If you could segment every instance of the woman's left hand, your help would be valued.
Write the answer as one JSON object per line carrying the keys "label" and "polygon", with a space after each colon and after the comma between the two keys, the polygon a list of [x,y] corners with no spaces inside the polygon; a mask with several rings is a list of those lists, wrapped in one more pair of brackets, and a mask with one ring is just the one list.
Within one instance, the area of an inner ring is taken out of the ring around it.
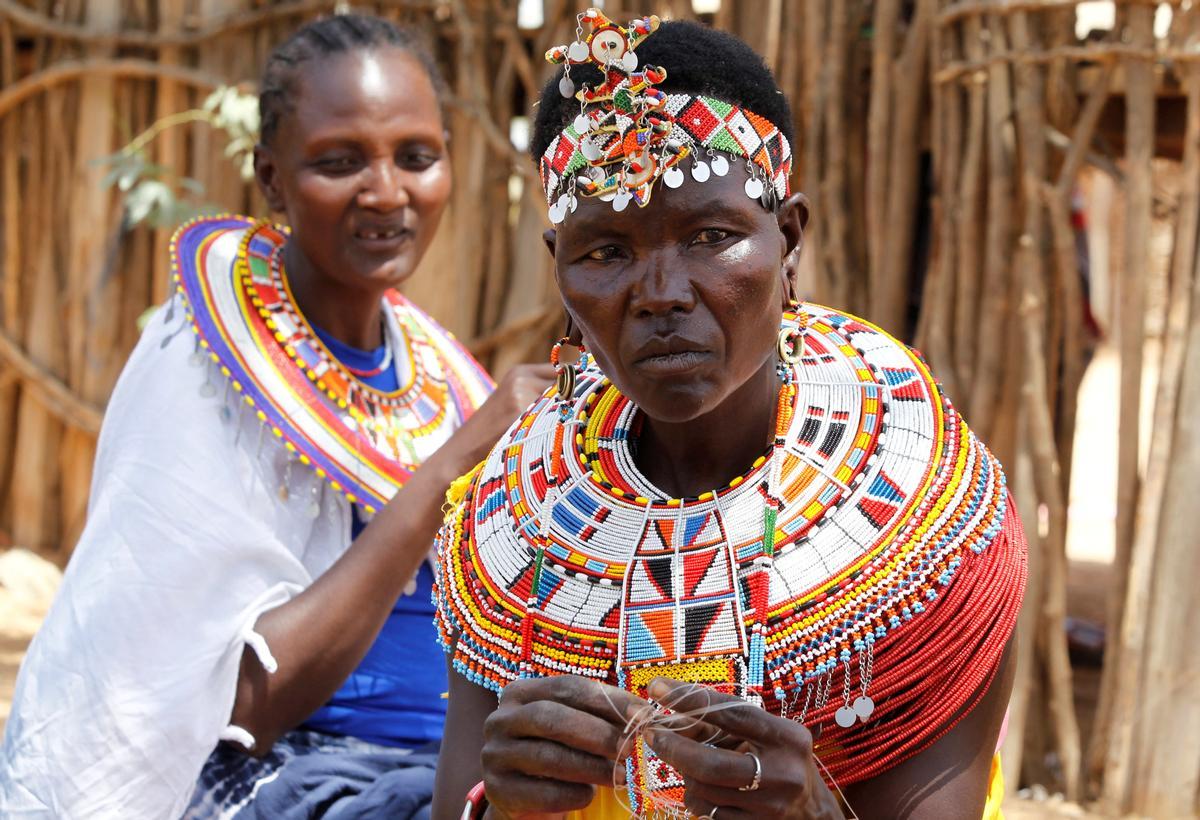
{"label": "woman's left hand", "polygon": [[725,736],[719,746],[707,744],[679,732],[649,729],[642,734],[654,751],[681,774],[686,782],[685,805],[694,816],[731,820],[758,818],[794,818],[802,820],[844,817],[838,803],[818,773],[812,752],[812,735],[802,724],[775,716],[737,698],[697,685],[659,678],[651,683],[649,694],[655,700],[666,703],[673,712],[697,712],[720,703],[734,702],[743,706],[710,711],[702,720]]}

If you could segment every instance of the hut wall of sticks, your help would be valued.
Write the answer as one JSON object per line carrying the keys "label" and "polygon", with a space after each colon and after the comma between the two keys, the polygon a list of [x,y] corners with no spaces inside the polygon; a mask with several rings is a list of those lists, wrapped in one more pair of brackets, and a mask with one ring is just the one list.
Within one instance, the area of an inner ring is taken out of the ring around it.
{"label": "hut wall of sticks", "polygon": [[[796,183],[814,202],[804,272],[807,297],[864,315],[918,345],[971,423],[1004,461],[1030,536],[1031,572],[1005,758],[1008,784],[1038,780],[1108,810],[1175,817],[1194,813],[1200,779],[1200,610],[1188,604],[1200,566],[1190,511],[1200,493],[1200,438],[1193,408],[1200,406],[1200,4],[1050,0],[655,0],[608,0],[604,10],[615,19],[646,13],[700,19],[738,34],[765,56],[794,104],[798,129]],[[64,563],[85,519],[90,473],[105,401],[137,336],[137,317],[168,295],[167,226],[134,225],[129,198],[104,182],[106,158],[162,118],[194,109],[219,85],[252,84],[267,52],[300,22],[347,4],[313,0],[0,0],[0,535]],[[578,0],[382,0],[356,5],[424,32],[450,78],[455,192],[441,232],[409,293],[462,338],[497,374],[518,361],[542,359],[563,318],[540,235],[547,224],[533,166],[515,143],[549,67],[540,58],[547,47],[573,39]],[[1116,340],[1120,361],[1118,436],[1101,444],[1117,463],[1116,548],[1099,708],[1088,737],[1080,736],[1065,632],[1067,504],[1080,385],[1089,343],[1088,287],[1098,320]],[[264,205],[225,155],[223,135],[200,122],[157,132],[144,156],[176,178],[196,180],[220,208],[266,216]],[[1110,214],[1091,236],[1092,259],[1081,253],[1078,198],[1103,189]],[[1110,25],[1091,35],[1077,30],[1081,6],[1110,6]],[[1156,231],[1166,238],[1166,252],[1151,252]],[[1143,391],[1144,365],[1158,375]]]}

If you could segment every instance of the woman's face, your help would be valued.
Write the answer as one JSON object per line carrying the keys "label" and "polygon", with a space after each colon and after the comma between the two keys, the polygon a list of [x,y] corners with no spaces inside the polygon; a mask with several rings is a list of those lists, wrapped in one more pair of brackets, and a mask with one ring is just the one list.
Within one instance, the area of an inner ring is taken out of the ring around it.
{"label": "woman's face", "polygon": [[557,279],[566,308],[604,373],[653,420],[678,423],[693,420],[713,410],[775,358],[782,311],[790,298],[794,253],[799,247],[807,209],[800,194],[787,200],[776,215],[745,195],[746,171],[736,163],[730,173],[699,185],[688,178],[678,190],[658,185],[647,208],[631,205],[619,213],[597,198],[581,198],[577,210],[545,238],[555,259]]}
{"label": "woman's face", "polygon": [[444,128],[436,91],[420,62],[403,49],[385,47],[318,58],[300,65],[293,83],[294,93],[270,144],[258,150],[255,169],[271,209],[284,213],[293,231],[293,240],[314,272],[347,287],[374,291],[395,286],[410,276],[431,241],[450,193],[451,171]]}

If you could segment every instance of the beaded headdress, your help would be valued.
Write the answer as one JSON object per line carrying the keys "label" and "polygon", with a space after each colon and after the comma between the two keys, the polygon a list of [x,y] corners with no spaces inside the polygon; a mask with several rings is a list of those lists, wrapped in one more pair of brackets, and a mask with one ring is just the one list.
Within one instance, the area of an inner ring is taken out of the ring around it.
{"label": "beaded headdress", "polygon": [[[654,185],[661,178],[669,188],[678,188],[684,181],[682,163],[691,158],[690,175],[699,183],[728,173],[731,159],[745,161],[749,177],[745,185],[745,194],[766,204],[786,198],[790,191],[791,148],[781,129],[767,119],[737,105],[710,97],[690,94],[667,94],[656,87],[668,77],[665,67],[640,64],[635,49],[661,26],[658,16],[638,18],[622,28],[594,7],[579,15],[576,41],[547,50],[546,59],[553,64],[566,64],[558,87],[563,96],[580,100],[580,113],[549,145],[538,164],[552,223],[560,223],[577,205],[577,195],[596,196],[612,202],[614,210],[623,211],[632,200],[642,207],[649,203]],[[602,82],[577,90],[570,68],[590,64],[601,70]]]}

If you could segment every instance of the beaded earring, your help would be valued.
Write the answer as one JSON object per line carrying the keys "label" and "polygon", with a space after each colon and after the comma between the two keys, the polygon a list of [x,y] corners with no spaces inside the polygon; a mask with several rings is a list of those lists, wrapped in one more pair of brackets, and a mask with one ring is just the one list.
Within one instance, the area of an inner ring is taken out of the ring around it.
{"label": "beaded earring", "polygon": [[562,457],[567,422],[571,415],[572,409],[571,403],[576,389],[578,373],[585,363],[586,349],[582,343],[578,344],[579,357],[576,363],[567,363],[562,361],[561,355],[564,344],[574,346],[570,339],[573,326],[568,318],[568,335],[562,337],[551,347],[550,362],[556,369],[555,391],[557,404],[558,417],[551,457],[551,481],[556,484],[567,477]]}
{"label": "beaded earring", "polygon": [[[569,401],[574,394],[577,381],[578,369],[582,366],[586,352],[584,344],[574,345],[568,336],[564,336],[554,343],[550,355],[550,363],[556,368],[556,375],[555,390],[560,402]],[[575,364],[561,362],[561,353],[564,345],[576,346],[580,355],[578,360]]]}

